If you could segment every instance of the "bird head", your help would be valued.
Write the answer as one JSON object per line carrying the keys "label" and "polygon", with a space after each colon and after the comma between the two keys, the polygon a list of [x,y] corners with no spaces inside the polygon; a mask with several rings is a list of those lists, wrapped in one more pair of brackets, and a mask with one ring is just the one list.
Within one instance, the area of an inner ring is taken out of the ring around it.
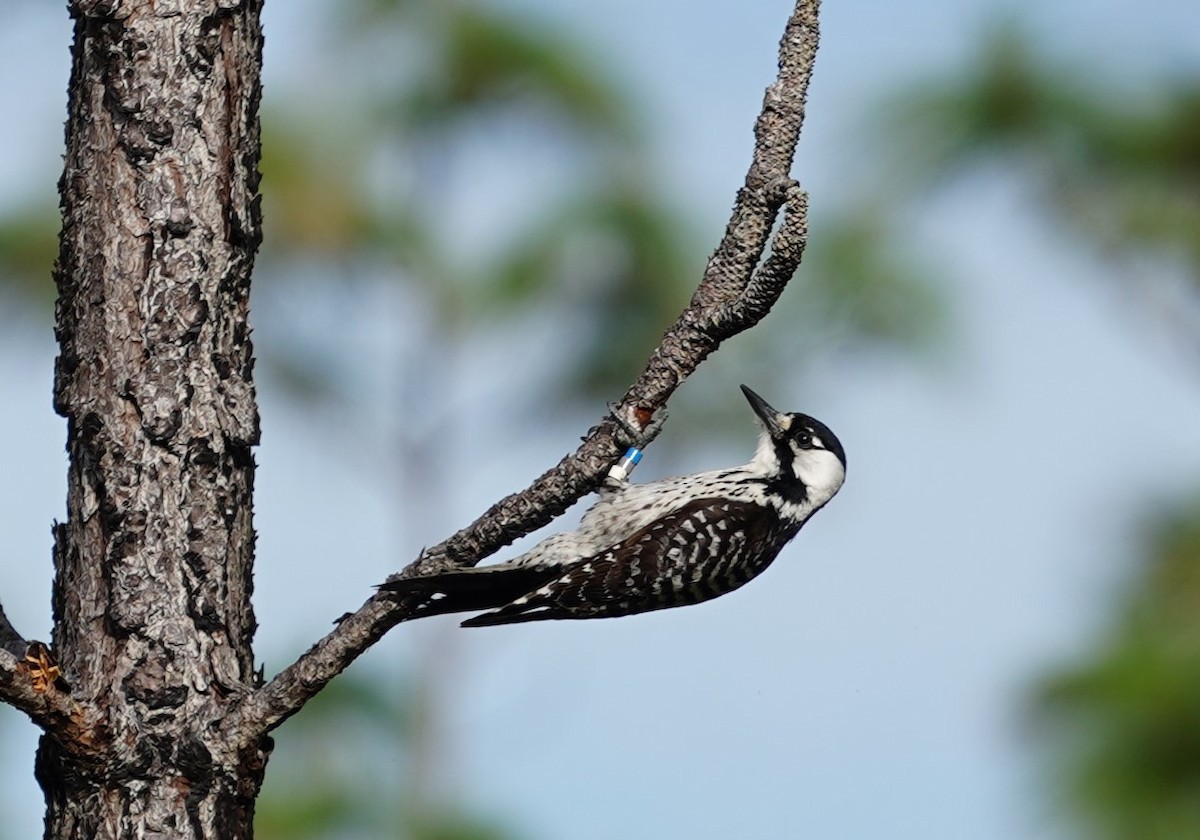
{"label": "bird head", "polygon": [[778,412],[749,387],[742,385],[742,390],[764,429],[752,464],[767,476],[786,486],[791,486],[820,505],[838,491],[845,479],[846,457],[841,443],[833,432],[821,422],[806,414]]}

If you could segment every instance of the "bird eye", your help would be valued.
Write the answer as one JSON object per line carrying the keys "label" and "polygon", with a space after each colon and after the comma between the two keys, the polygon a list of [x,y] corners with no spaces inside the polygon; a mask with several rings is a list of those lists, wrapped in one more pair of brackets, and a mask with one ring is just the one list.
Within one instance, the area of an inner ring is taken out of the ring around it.
{"label": "bird eye", "polygon": [[798,434],[796,438],[798,444],[803,447],[809,447],[812,443],[812,437],[809,433],[803,432]]}

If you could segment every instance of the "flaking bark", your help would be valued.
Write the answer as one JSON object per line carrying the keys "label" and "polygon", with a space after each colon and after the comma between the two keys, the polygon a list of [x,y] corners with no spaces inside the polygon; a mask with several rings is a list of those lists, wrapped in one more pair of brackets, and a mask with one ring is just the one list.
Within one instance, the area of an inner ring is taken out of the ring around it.
{"label": "flaking bark", "polygon": [[232,747],[218,728],[235,699],[254,688],[251,593],[253,461],[250,448],[259,440],[247,317],[251,267],[261,234],[258,202],[260,2],[79,1],[71,9],[75,24],[65,167],[60,186],[64,221],[55,276],[58,289],[55,407],[68,421],[68,520],[55,530],[54,646],[74,702],[89,723],[83,732],[50,725],[38,749],[37,776],[46,794],[48,838],[248,837],[269,745],[263,738]]}

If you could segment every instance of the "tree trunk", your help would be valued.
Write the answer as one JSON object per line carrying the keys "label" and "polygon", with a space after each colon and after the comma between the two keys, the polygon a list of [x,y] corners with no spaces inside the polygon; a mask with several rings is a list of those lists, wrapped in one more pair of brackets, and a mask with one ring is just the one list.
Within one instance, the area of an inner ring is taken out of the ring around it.
{"label": "tree trunk", "polygon": [[50,732],[42,738],[36,769],[47,800],[46,838],[251,837],[253,808],[270,748],[269,738],[246,745],[223,725],[231,705],[259,684],[252,657],[252,447],[259,437],[247,316],[251,269],[261,236],[258,191],[261,0],[75,0],[70,6],[75,23],[65,168],[60,186],[64,221],[58,266],[56,410],[68,419],[68,521],[55,529],[54,646],[73,697],[99,721],[72,734]]}

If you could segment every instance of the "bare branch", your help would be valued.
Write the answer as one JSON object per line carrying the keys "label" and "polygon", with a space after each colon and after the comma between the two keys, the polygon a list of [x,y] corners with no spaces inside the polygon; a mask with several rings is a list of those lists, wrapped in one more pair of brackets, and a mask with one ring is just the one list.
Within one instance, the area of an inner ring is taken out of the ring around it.
{"label": "bare branch", "polygon": [[28,715],[35,723],[47,731],[62,736],[64,740],[85,744],[91,743],[93,738],[83,736],[85,730],[92,730],[92,716],[64,690],[56,667],[48,657],[48,649],[42,643],[26,641],[14,628],[0,605],[0,702],[8,704]]}
{"label": "bare branch", "polygon": [[748,322],[755,323],[767,314],[799,266],[807,242],[808,224],[808,196],[797,184],[793,182],[788,187],[783,221],[771,241],[771,253],[754,273],[739,298],[726,309],[726,316],[736,324]]}
{"label": "bare branch", "polygon": [[60,730],[80,710],[70,696],[52,685],[40,687],[33,678],[23,653],[15,654],[6,647],[0,651],[0,700],[27,714],[36,724],[50,731]]}
{"label": "bare branch", "polygon": [[[743,188],[739,190],[729,223],[688,306],[665,334],[642,372],[614,410],[643,428],[674,391],[724,340],[757,324],[779,297],[800,261],[807,230],[807,200],[790,173],[818,43],[818,0],[798,0],[780,43],[778,79],[767,89],[755,129],[755,151]],[[473,565],[516,539],[548,523],[597,486],[629,443],[613,418],[607,418],[589,432],[580,447],[522,491],[500,500],[470,525],[425,552],[393,579],[434,573],[452,567]],[[392,627],[413,616],[416,600],[376,594],[267,685],[248,695],[239,712],[229,718],[229,725],[245,745],[280,724]],[[785,218],[773,240],[770,257],[762,259],[779,212],[786,204]]]}

